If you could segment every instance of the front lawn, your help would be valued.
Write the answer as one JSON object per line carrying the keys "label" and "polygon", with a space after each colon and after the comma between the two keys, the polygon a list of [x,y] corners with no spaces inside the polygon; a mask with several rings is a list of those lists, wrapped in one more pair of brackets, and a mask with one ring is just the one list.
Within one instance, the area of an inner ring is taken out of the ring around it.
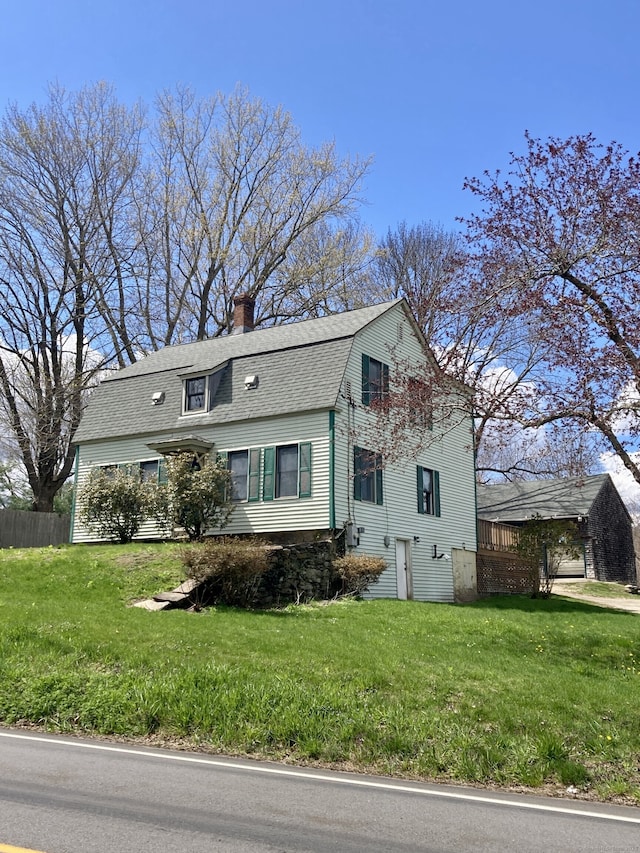
{"label": "front lawn", "polygon": [[392,601],[347,601],[288,608],[282,611],[249,612],[221,607],[200,612],[151,612],[124,606],[132,600],[176,585],[182,578],[178,545],[127,545],[0,551],[0,722],[6,725],[34,725],[50,730],[146,739],[232,754],[244,754],[417,778],[507,786],[519,785],[560,793],[573,784],[582,795],[640,803],[640,616],[598,608],[570,599],[533,600],[523,597],[499,597],[465,606]]}

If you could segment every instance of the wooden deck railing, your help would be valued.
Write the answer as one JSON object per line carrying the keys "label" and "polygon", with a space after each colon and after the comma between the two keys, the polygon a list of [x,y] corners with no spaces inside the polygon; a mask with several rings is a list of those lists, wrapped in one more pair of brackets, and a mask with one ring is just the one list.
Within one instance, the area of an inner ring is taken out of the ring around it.
{"label": "wooden deck railing", "polygon": [[515,551],[519,538],[519,528],[495,522],[479,519],[478,522],[478,549],[483,550],[511,552]]}

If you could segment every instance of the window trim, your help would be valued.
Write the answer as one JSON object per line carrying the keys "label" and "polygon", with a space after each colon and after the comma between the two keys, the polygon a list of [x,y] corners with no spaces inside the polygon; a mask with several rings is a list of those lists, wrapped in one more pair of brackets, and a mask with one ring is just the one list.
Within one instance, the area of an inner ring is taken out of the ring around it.
{"label": "window trim", "polygon": [[247,488],[246,486],[247,497],[243,499],[238,499],[230,498],[235,503],[250,503],[260,501],[260,488],[261,460],[262,453],[260,447],[250,447],[248,448],[236,448],[218,453],[218,459],[230,473],[231,472],[229,456],[234,453],[246,452],[248,460],[247,475]]}
{"label": "window trim", "polygon": [[[183,377],[182,408],[182,416],[188,416],[202,414],[210,412],[213,409],[215,397],[221,382],[227,363],[211,372],[191,375]],[[196,409],[188,409],[189,396],[188,387],[190,382],[195,382],[199,380],[204,380],[203,406]]]}
{"label": "window trim", "polygon": [[[141,482],[153,482],[158,483],[160,480],[160,464],[161,460],[157,459],[149,459],[147,460],[142,460],[137,463],[138,465]],[[155,464],[155,473],[151,476],[143,476],[143,471],[150,471],[150,469],[142,466],[149,466]]]}
{"label": "window trim", "polygon": [[[373,403],[384,401],[388,397],[389,391],[389,366],[385,363],[364,353],[362,355],[362,404],[368,407]],[[380,375],[381,379],[380,383],[376,383],[379,387],[375,387],[371,379],[371,367],[372,363],[380,366]]]}
{"label": "window trim", "polygon": [[[208,411],[208,386],[209,384],[207,375],[200,375],[185,378],[183,384],[183,402],[182,411],[183,415],[192,415],[202,413]],[[204,390],[195,394],[189,395],[189,387],[190,383],[195,383],[200,381],[204,382]],[[200,396],[202,393],[203,401],[203,406],[196,408],[189,408],[189,401],[191,397]]]}
{"label": "window trim", "polygon": [[[300,450],[299,445],[297,443],[276,446],[275,451],[275,457],[274,486],[276,499],[298,497],[299,493],[299,484]],[[290,492],[282,493],[283,483],[291,479],[291,475],[294,475],[293,481],[295,484],[295,493]],[[292,458],[291,450],[295,450],[295,467],[291,469],[284,469],[283,462]],[[290,475],[285,479],[285,475]]]}
{"label": "window trim", "polygon": [[[440,478],[439,471],[425,466],[417,465],[417,510],[419,514],[437,517],[441,517],[440,484]],[[424,472],[428,472],[431,476],[431,486],[430,499],[431,507],[429,507],[429,501],[425,500],[426,491],[424,488]]]}
{"label": "window trim", "polygon": [[[384,505],[383,480],[383,462],[382,455],[368,449],[354,446],[353,451],[353,492],[354,500],[375,505]],[[372,476],[373,500],[369,500],[362,497],[363,476]],[[373,460],[373,469],[368,464],[365,468],[361,463],[366,453],[366,457]]]}
{"label": "window trim", "polygon": [[[290,442],[285,444],[269,446],[263,449],[263,470],[262,501],[285,500],[294,500],[311,497],[312,487],[312,442]],[[278,470],[277,466],[278,458],[278,449],[295,446],[297,450],[297,473],[296,477],[297,493],[293,494],[280,496],[276,494],[277,490]],[[307,463],[301,465],[301,461]]]}
{"label": "window trim", "polygon": [[[225,455],[226,457],[225,466],[229,472],[230,476],[229,480],[230,484],[230,500],[235,503],[243,503],[248,501],[249,489],[249,473],[250,455],[248,449],[228,450]],[[246,458],[246,469],[244,487],[244,497],[236,497],[234,494],[234,484],[232,462],[232,457],[244,454]]]}

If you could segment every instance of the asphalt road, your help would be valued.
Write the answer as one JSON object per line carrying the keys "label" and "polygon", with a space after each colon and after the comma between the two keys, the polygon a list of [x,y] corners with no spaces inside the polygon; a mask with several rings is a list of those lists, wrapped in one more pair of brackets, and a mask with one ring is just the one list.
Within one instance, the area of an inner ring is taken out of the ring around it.
{"label": "asphalt road", "polygon": [[52,853],[196,853],[258,851],[408,853],[412,851],[437,851],[441,853],[559,851],[608,852],[640,850],[640,810],[572,801],[538,798],[298,768],[282,765],[36,734],[0,728],[0,851],[4,844]]}

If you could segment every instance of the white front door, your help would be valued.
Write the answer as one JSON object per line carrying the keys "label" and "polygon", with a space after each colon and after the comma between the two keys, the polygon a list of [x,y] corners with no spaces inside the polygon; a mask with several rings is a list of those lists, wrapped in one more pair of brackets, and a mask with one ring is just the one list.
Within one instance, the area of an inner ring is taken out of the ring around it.
{"label": "white front door", "polygon": [[409,544],[408,540],[396,539],[395,543],[396,547],[396,567],[397,589],[397,595],[398,599],[406,599],[410,597],[411,591],[411,583],[409,559]]}

